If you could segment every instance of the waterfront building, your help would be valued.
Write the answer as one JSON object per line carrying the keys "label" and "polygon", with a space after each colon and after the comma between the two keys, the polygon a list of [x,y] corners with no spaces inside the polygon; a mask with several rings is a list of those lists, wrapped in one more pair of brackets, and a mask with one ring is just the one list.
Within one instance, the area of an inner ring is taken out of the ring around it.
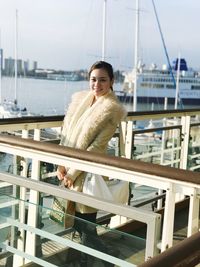
{"label": "waterfront building", "polygon": [[36,70],[38,67],[37,61],[29,61],[29,70]]}
{"label": "waterfront building", "polygon": [[[31,70],[36,70],[37,68],[37,61],[32,61],[30,62],[29,60],[25,61],[21,60],[23,59],[18,59],[17,62],[17,69],[18,75],[26,74]],[[4,73],[6,76],[10,76],[14,74],[15,64],[15,59],[14,59],[10,57],[9,58],[5,58],[4,63]]]}
{"label": "waterfront building", "polygon": [[14,59],[10,57],[9,58],[5,58],[4,63],[5,61],[4,67],[4,71],[5,75],[9,76],[12,75],[13,75],[14,71]]}

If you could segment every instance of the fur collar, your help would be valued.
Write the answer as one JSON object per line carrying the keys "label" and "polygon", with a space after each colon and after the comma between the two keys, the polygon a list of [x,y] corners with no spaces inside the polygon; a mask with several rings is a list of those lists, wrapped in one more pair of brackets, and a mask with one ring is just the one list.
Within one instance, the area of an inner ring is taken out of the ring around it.
{"label": "fur collar", "polygon": [[[90,107],[91,103],[93,99],[92,91],[83,91],[77,93],[73,95],[72,100],[65,117],[61,139],[61,144],[78,148],[82,149],[86,149],[93,141],[97,135],[101,132],[103,128],[110,124],[116,125],[126,116],[126,112],[122,105],[119,102],[115,94],[111,91],[107,94],[101,97]],[[74,127],[80,127],[78,124],[78,120],[87,109],[87,115],[84,119],[84,123],[82,124],[80,129],[78,128],[74,131]],[[76,133],[69,137],[67,131],[72,130]]]}

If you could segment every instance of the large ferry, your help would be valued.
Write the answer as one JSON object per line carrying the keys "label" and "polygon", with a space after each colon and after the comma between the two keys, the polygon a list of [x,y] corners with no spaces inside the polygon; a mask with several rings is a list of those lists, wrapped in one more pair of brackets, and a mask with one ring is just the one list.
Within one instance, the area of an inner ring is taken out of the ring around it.
{"label": "large ferry", "polygon": [[200,71],[196,71],[188,67],[185,58],[180,59],[176,59],[173,66],[169,68],[164,64],[161,70],[154,64],[151,65],[150,68],[146,68],[144,64],[139,64],[139,65],[136,71],[135,67],[132,72],[125,74],[125,77],[123,87],[123,91],[117,93],[120,99],[121,100],[126,102],[133,101],[135,89],[134,88],[136,83],[137,87],[136,94],[137,102],[159,103],[163,103],[166,98],[168,99],[168,103],[174,103],[177,96],[178,98],[178,102],[182,105],[186,104],[189,105],[200,105]]}

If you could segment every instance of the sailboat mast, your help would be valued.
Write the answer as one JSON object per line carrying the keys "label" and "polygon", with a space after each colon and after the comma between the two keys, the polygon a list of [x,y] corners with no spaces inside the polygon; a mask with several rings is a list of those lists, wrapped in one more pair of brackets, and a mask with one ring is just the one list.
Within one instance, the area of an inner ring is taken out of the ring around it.
{"label": "sailboat mast", "polygon": [[0,30],[0,103],[2,106],[2,55],[1,40],[1,28]]}
{"label": "sailboat mast", "polygon": [[18,11],[16,8],[15,24],[15,83],[14,90],[15,88],[14,95],[14,100],[17,104],[17,81],[18,69],[17,65],[18,55]]}
{"label": "sailboat mast", "polygon": [[106,21],[107,5],[107,0],[104,0],[103,5],[103,22],[102,37],[102,59],[104,62],[106,55]]}
{"label": "sailboat mast", "polygon": [[139,0],[136,0],[136,12],[135,29],[135,58],[134,63],[135,75],[135,79],[133,93],[133,111],[137,111],[137,76],[138,60],[138,52],[139,36]]}
{"label": "sailboat mast", "polygon": [[180,54],[180,52],[178,56],[177,68],[177,72],[176,87],[176,91],[175,100],[175,104],[174,109],[177,109],[178,105],[179,91],[179,85],[180,71],[180,56],[181,58]]}

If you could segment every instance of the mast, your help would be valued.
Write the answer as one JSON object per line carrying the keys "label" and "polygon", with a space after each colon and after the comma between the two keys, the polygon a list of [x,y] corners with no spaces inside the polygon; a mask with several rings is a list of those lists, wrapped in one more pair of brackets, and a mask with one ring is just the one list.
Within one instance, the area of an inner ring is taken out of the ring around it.
{"label": "mast", "polygon": [[104,61],[106,56],[106,19],[107,7],[106,3],[107,5],[107,0],[102,0],[104,1],[103,4],[103,21],[102,36],[102,61]]}
{"label": "mast", "polygon": [[2,106],[2,55],[1,40],[1,28],[0,30],[0,103]]}
{"label": "mast", "polygon": [[180,70],[180,52],[178,55],[177,69],[177,73],[176,88],[175,103],[174,109],[177,109],[178,104],[179,92],[179,84]]}
{"label": "mast", "polygon": [[18,86],[17,81],[17,74],[18,70],[17,66],[18,54],[18,11],[16,8],[15,25],[15,67],[14,65],[15,69],[15,83],[14,90],[15,88],[14,95],[14,101],[17,105],[17,84]]}
{"label": "mast", "polygon": [[139,0],[136,0],[136,11],[135,28],[135,49],[134,62],[135,76],[135,80],[133,92],[133,111],[137,111],[137,79],[138,57],[138,51],[139,35]]}

